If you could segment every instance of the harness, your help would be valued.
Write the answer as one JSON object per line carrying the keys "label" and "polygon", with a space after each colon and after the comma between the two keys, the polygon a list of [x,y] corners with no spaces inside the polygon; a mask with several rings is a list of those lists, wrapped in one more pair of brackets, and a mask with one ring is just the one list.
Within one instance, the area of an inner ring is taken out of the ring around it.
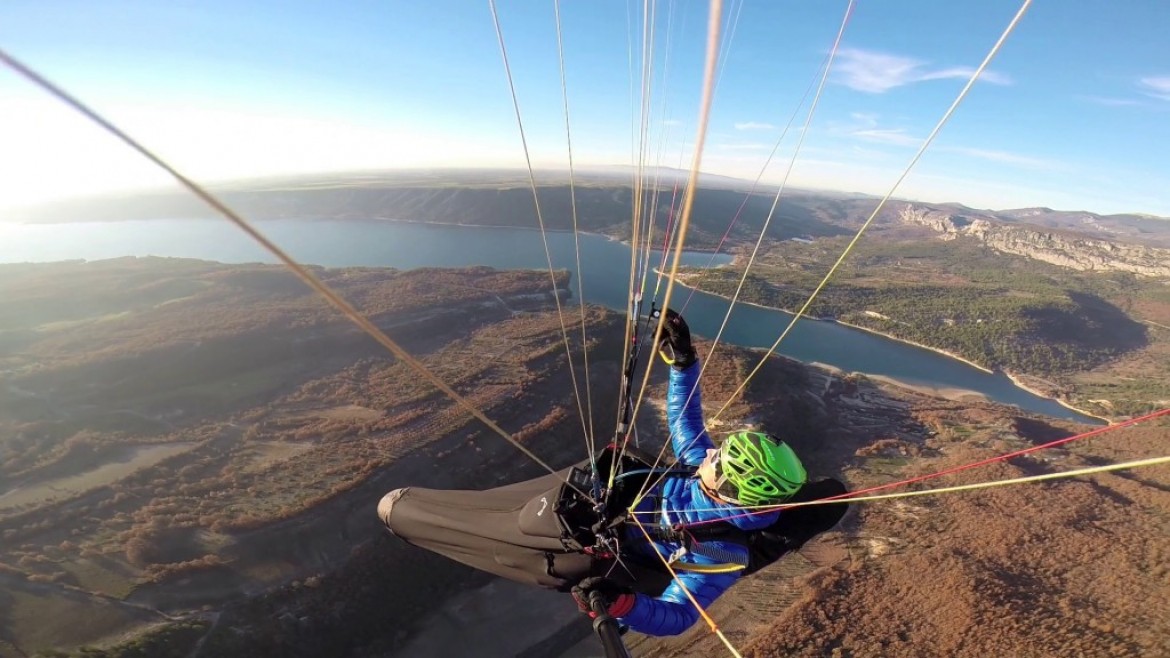
{"label": "harness", "polygon": [[[691,475],[695,468],[679,467],[651,468],[651,460],[635,448],[627,447],[611,489],[601,506],[580,492],[591,490],[595,479],[581,465],[570,469],[567,478],[571,486],[561,485],[529,502],[522,511],[519,521],[523,533],[556,540],[564,553],[585,554],[602,561],[626,556],[642,568],[665,573],[658,558],[628,551],[625,546],[625,528],[636,493],[655,475]],[[813,537],[835,526],[845,514],[848,505],[795,507],[784,511],[783,519],[768,527],[744,531],[727,521],[706,521],[689,527],[681,523],[672,523],[656,500],[651,506],[660,510],[659,521],[645,529],[655,553],[662,554],[655,542],[673,543],[680,547],[666,560],[672,570],[701,574],[753,574],[802,546]],[[836,480],[826,479],[807,483],[789,502],[802,502],[836,497],[846,493],[846,487]],[[599,454],[596,463],[603,473],[614,457],[612,446]],[[698,564],[680,561],[687,554],[705,557],[714,564]],[[735,544],[732,550],[713,545],[717,542]]]}
{"label": "harness", "polygon": [[[667,526],[660,524],[645,530],[652,540],[677,543],[682,547],[668,562],[673,570],[703,573],[723,573],[738,572],[742,575],[750,575],[773,563],[785,555],[798,549],[815,536],[834,527],[845,515],[849,504],[841,503],[834,505],[804,506],[785,510],[780,519],[769,526],[753,530],[744,530],[726,521],[705,522],[688,527],[682,524]],[[846,486],[835,479],[828,478],[807,484],[789,500],[795,503],[838,497],[848,492]],[[718,563],[705,565],[678,561],[685,552],[706,557]],[[712,545],[713,541],[733,544],[746,550],[746,564],[743,554]]]}
{"label": "harness", "polygon": [[[680,548],[666,560],[673,570],[697,573],[730,573],[747,569],[750,565],[750,550],[749,533],[727,522],[713,522],[686,528],[683,524],[675,524],[668,527],[658,524],[645,530],[652,540],[679,544]],[[715,564],[699,564],[681,561],[682,557],[689,553],[713,560]],[[744,548],[744,553],[730,550],[708,543],[713,541],[733,543]]]}
{"label": "harness", "polygon": [[[582,496],[580,492],[590,490],[593,481],[591,474],[580,468],[571,468],[567,480],[572,486],[563,486],[553,508],[560,523],[559,537],[565,550],[583,553],[603,560],[628,554],[623,545],[625,528],[629,520],[628,507],[633,503],[634,495],[653,477],[659,475],[693,475],[695,468],[689,467],[648,468],[649,461],[633,450],[624,455],[620,474],[617,478],[602,510]],[[672,569],[701,573],[726,573],[744,570],[749,566],[741,552],[712,545],[713,540],[729,542],[748,548],[748,534],[729,523],[717,522],[685,529],[681,524],[669,527],[658,524],[644,528],[652,540],[676,543],[680,548],[666,559]],[[715,564],[695,564],[679,560],[688,553],[708,558]],[[605,462],[613,453],[603,453],[598,463],[608,466]],[[521,527],[528,525],[524,520],[527,515],[522,514]]]}
{"label": "harness", "polygon": [[[741,553],[707,543],[714,540],[738,544],[750,553],[748,533],[729,523],[723,522],[712,522],[688,528],[681,524],[663,524],[670,519],[660,506],[665,504],[665,500],[655,501],[652,506],[658,509],[660,515],[658,524],[643,529],[652,541],[676,543],[681,547],[666,559],[671,569],[698,573],[729,573],[746,569],[749,565]],[[674,474],[690,476],[696,471],[694,467],[680,467],[667,469],[640,469],[624,473],[617,480],[632,476],[658,474],[667,475]],[[715,564],[698,564],[680,561],[687,553],[711,559]],[[628,513],[623,509],[615,520],[610,521],[607,527],[614,528],[624,526],[628,520]]]}
{"label": "harness", "polygon": [[[624,545],[624,531],[636,492],[654,476],[665,474],[690,475],[695,469],[677,467],[651,470],[649,459],[633,447],[622,456],[618,475],[603,505],[599,506],[579,492],[591,490],[594,481],[592,474],[579,467],[569,470],[568,479],[572,486],[562,485],[548,493],[548,498],[556,504],[543,503],[540,496],[529,504],[521,514],[521,528],[528,534],[558,539],[565,552],[586,554],[598,559],[646,557],[629,553]],[[712,521],[690,526],[659,522],[644,529],[651,539],[654,550],[660,552],[654,542],[674,543],[680,547],[666,559],[672,570],[699,573],[729,573],[752,574],[802,545],[812,537],[834,526],[844,514],[847,504],[827,506],[798,507],[785,511],[780,522],[766,528],[747,531],[725,521]],[[800,502],[842,495],[847,488],[837,480],[827,479],[805,485],[790,501]],[[702,564],[680,561],[685,554],[701,556],[715,563]],[[605,450],[595,463],[607,470],[613,451]],[[717,546],[716,541],[745,548],[746,553]],[[653,564],[642,564],[646,568],[663,571],[657,559]],[[551,525],[536,529],[536,520],[542,518]],[[540,515],[547,506],[556,514]]]}

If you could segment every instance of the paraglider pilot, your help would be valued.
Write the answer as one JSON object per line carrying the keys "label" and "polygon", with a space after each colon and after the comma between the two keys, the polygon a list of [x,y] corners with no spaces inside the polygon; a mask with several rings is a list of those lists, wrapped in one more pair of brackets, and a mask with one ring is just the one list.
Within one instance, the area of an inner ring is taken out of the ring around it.
{"label": "paraglider pilot", "polygon": [[[615,523],[621,553],[614,555],[590,545],[583,528],[597,529],[598,524],[580,520],[568,498],[574,493],[564,482],[572,470],[483,492],[402,488],[387,493],[378,504],[378,516],[394,534],[408,542],[478,568],[519,582],[572,592],[584,612],[593,593],[601,593],[609,614],[638,632],[650,635],[675,635],[688,629],[700,617],[683,588],[705,609],[743,575],[752,573],[835,525],[846,512],[843,504],[798,507],[783,511],[750,509],[788,501],[811,500],[843,494],[846,487],[831,479],[808,484],[804,466],[790,446],[774,435],[749,429],[732,433],[717,447],[705,430],[698,380],[700,369],[688,326],[681,316],[668,309],[659,350],[671,365],[667,396],[667,417],[676,465],[652,474],[654,485],[635,507],[638,520],[649,530],[650,539],[633,523]],[[674,577],[664,568],[664,560],[670,563]]]}

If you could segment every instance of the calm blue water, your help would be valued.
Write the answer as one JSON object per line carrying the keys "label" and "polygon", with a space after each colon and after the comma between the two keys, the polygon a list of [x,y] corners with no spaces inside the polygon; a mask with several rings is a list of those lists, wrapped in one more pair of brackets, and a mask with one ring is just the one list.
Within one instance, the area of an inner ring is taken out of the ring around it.
{"label": "calm blue water", "polygon": [[[484,265],[500,268],[546,269],[547,263],[539,231],[445,226],[372,221],[320,222],[298,221],[258,222],[258,227],[299,261],[326,266],[387,266],[402,268]],[[160,220],[145,222],[87,223],[44,225],[0,225],[0,262],[45,262],[73,259],[93,260],[133,255],[188,257],[232,263],[276,261],[231,224],[214,220]],[[1004,374],[990,374],[936,353],[832,323],[801,320],[780,346],[779,353],[807,362],[817,362],[852,371],[883,375],[913,384],[974,390],[993,400],[1051,416],[1090,422],[1098,422],[1017,387]],[[594,235],[579,235],[585,301],[621,310],[626,306],[630,252],[625,245]],[[737,304],[722,340],[743,346],[769,348],[792,318],[788,313]],[[698,292],[685,310],[688,322],[696,333],[713,338],[728,307],[727,300]],[[554,267],[573,270],[575,291],[577,278],[573,234],[553,233],[546,235]],[[709,254],[685,253],[684,265],[707,265]],[[680,306],[690,290],[676,287],[674,307]],[[715,265],[729,263],[730,257],[717,255]]]}

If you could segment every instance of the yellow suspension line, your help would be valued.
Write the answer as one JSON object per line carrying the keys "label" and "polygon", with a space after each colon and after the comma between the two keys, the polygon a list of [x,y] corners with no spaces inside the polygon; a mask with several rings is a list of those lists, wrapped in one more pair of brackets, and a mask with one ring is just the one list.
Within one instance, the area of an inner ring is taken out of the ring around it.
{"label": "yellow suspension line", "polygon": [[[691,391],[684,403],[684,408],[699,389],[698,384],[712,362],[715,351],[719,344],[765,235],[778,207],[779,202],[798,157],[828,78],[834,60],[854,8],[855,0],[849,0],[838,32],[824,66],[820,81],[808,112],[795,149],[786,171],[747,263],[742,276],[706,357],[702,362],[695,386]],[[661,475],[656,478],[647,478],[634,500],[636,504],[666,476]],[[651,469],[655,469],[664,456],[667,448],[671,444],[669,440],[663,444]],[[676,428],[670,427],[668,431],[670,435],[674,434]],[[781,143],[778,139],[773,154]],[[761,170],[757,182],[765,171]]]}
{"label": "yellow suspension line", "polygon": [[510,92],[527,168],[528,175],[547,265],[571,382],[584,436],[587,443],[590,436],[579,389],[562,308],[556,283],[556,279],[549,247],[531,159],[524,127],[502,32],[494,0],[488,0]]}
{"label": "yellow suspension line", "polygon": [[[781,504],[766,506],[741,506],[742,510],[767,511],[780,510],[808,506],[886,500],[977,490],[1003,486],[1077,477],[1087,475],[1152,466],[1170,463],[1170,455],[1101,466],[1090,467],[1068,471],[970,484],[897,493],[854,497]],[[635,512],[632,508],[630,512],[635,515],[658,514],[658,511],[648,512]],[[715,508],[705,509],[687,510],[697,512],[715,511]],[[673,510],[664,510],[663,513],[677,513]]]}
{"label": "yellow suspension line", "polygon": [[[708,22],[708,37],[702,94],[695,145],[682,212],[679,223],[672,265],[663,299],[663,308],[667,308],[672,294],[694,202],[713,94],[715,67],[717,63],[722,6],[722,0],[710,0]],[[630,423],[633,427],[648,384],[651,368],[648,362],[636,402],[630,417]],[[667,313],[661,313],[654,331],[650,336],[652,340],[661,334]],[[612,468],[607,487],[612,490],[615,474]],[[615,463],[620,462],[620,451]],[[626,447],[623,440],[622,451]]]}
{"label": "yellow suspension line", "polygon": [[[712,631],[723,643],[727,647],[731,654],[737,658],[742,658],[741,654],[727,638],[718,626],[698,602],[689,590],[678,577],[676,572],[665,558],[655,549],[655,553],[688,599]],[[653,542],[643,525],[633,517],[630,518],[645,537],[650,546],[654,546]]]}

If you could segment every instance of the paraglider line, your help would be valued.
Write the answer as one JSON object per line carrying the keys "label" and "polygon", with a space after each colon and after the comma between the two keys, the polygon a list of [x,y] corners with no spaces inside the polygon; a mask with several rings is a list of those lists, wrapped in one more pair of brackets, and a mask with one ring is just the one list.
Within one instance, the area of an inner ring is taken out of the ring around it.
{"label": "paraglider line", "polygon": [[[720,327],[702,364],[695,384],[683,405],[684,409],[699,389],[698,384],[712,362],[714,353],[728,324],[735,305],[737,302],[751,267],[759,250],[771,221],[778,207],[779,201],[798,157],[806,135],[817,108],[834,60],[854,9],[855,0],[849,0],[837,34],[824,66],[818,87],[809,108],[800,137],[781,183],[777,190],[771,207],[762,227],[735,293],[730,302]],[[641,500],[644,495],[660,482],[664,476],[660,476],[657,480],[646,480],[635,499],[636,502]],[[669,442],[663,444],[654,466],[663,458]],[[757,184],[767,166],[767,162],[757,178]],[[773,155],[781,143],[778,139],[772,153]],[[742,210],[751,192],[738,209]],[[671,433],[674,434],[674,428],[670,428]],[[786,125],[785,133],[789,130]]]}
{"label": "paraglider line", "polygon": [[743,392],[747,384],[763,366],[775,350],[796,324],[804,315],[882,209],[907,177],[967,95],[988,65],[992,61],[1025,14],[1033,0],[1024,0],[1018,11],[964,87],[925,140],[888,192],[883,197],[801,308],[797,312],[780,335],[754,368],[713,417],[712,421],[717,420],[739,394]]}
{"label": "paraglider line", "polygon": [[743,8],[744,0],[739,0],[737,3],[733,0],[733,8],[729,8],[729,13],[733,14],[730,30],[726,32],[726,38],[722,40],[719,55],[720,66],[715,81],[714,89],[713,93],[717,93],[723,76],[735,37]]}
{"label": "paraglider line", "polygon": [[[645,0],[643,9],[642,64],[640,69],[642,98],[639,108],[641,114],[635,115],[633,108],[634,103],[633,48],[633,27],[630,15],[630,4],[627,2],[627,27],[629,59],[631,119],[631,165],[632,169],[631,190],[631,232],[629,274],[625,314],[623,353],[620,361],[624,368],[620,382],[615,427],[615,440],[624,432],[624,425],[629,406],[628,381],[631,370],[631,350],[636,349],[636,342],[630,339],[635,335],[640,307],[634,295],[639,259],[641,185],[642,145],[644,134],[635,131],[635,126],[643,130],[645,123],[641,119],[645,112],[644,105],[646,78],[645,64],[646,36],[648,6]],[[636,115],[640,119],[635,122]]]}
{"label": "paraglider line", "polygon": [[[656,550],[655,553],[666,569],[711,630],[721,640],[735,658],[742,658],[741,654],[731,643],[685,585],[669,562]],[[631,516],[632,521],[643,535],[650,546],[654,546],[653,541],[643,525],[635,517]]]}
{"label": "paraglider line", "polygon": [[524,126],[502,32],[494,0],[488,0],[509,88],[527,168],[528,176],[544,250],[566,357],[569,374],[584,434],[588,443],[589,431],[579,389],[561,303],[550,251]]}
{"label": "paraglider line", "polygon": [[591,380],[589,370],[588,345],[586,333],[586,318],[583,283],[583,270],[581,265],[579,232],[578,227],[578,212],[575,189],[574,161],[571,134],[570,108],[568,99],[560,8],[560,0],[554,0],[554,11],[556,24],[559,66],[565,121],[565,130],[568,158],[570,195],[577,277],[577,283],[581,322],[581,334],[586,400],[586,417],[588,424],[586,431],[587,450],[595,472],[595,438],[593,422],[593,411],[591,395]]}
{"label": "paraglider line", "polygon": [[[1112,431],[1137,424],[1170,414],[1170,408],[1161,410],[1112,425],[1056,440],[1043,444],[946,469],[937,472],[859,490],[822,499],[817,503],[838,500],[842,502],[849,502],[861,495],[907,485],[939,477],[1006,460],[1103,434]],[[756,507],[765,511],[783,508],[790,505]]]}
{"label": "paraglider line", "polygon": [[[714,77],[718,56],[718,46],[721,23],[722,0],[710,0],[708,22],[708,37],[699,118],[696,133],[695,147],[680,219],[678,225],[672,266],[662,303],[663,309],[669,305],[692,213],[713,96]],[[651,369],[648,364],[645,370],[643,379],[631,418],[635,420],[648,384]],[[653,335],[655,340],[661,336],[667,313],[660,313]],[[621,442],[614,464],[618,464],[628,444],[628,437]],[[616,470],[612,467],[607,487],[611,489]]]}
{"label": "paraglider line", "polygon": [[[750,506],[742,508],[757,511],[724,517],[710,521],[702,521],[685,524],[688,528],[711,523],[746,517],[761,513],[798,507],[842,503],[865,502],[977,490],[1009,485],[1030,483],[1147,467],[1170,463],[1170,455],[1113,464],[1045,474],[932,489],[845,498],[839,496],[811,501],[767,506]],[[647,512],[632,512],[638,515],[659,514],[658,510]],[[695,512],[713,511],[713,508],[689,510]],[[673,510],[664,510],[660,513],[673,513]]]}
{"label": "paraglider line", "polygon": [[[677,205],[679,182],[676,174],[672,190],[670,208],[663,240],[661,259],[658,267],[653,298],[656,302],[661,286],[661,282],[666,273],[669,251],[669,246],[673,232],[674,222],[679,210]],[[678,162],[675,169],[681,169],[685,150],[685,144],[681,144]]]}
{"label": "paraglider line", "polygon": [[[654,224],[658,215],[661,193],[660,185],[663,154],[668,146],[671,134],[670,125],[667,121],[668,111],[671,107],[669,95],[663,94],[662,107],[660,116],[661,128],[659,134],[659,141],[655,163],[655,174],[653,186],[653,197],[646,234],[644,259],[642,265],[642,274],[641,292],[645,297],[650,271],[650,261],[652,254]],[[671,56],[673,43],[675,6],[672,2],[668,16],[664,60],[661,77],[663,88],[669,88]],[[662,259],[664,263],[669,239],[670,216],[667,216],[667,228],[664,235]],[[651,300],[653,306],[657,299],[661,277],[659,273]],[[671,202],[672,213],[677,192],[677,176]]]}
{"label": "paraglider line", "polygon": [[955,473],[985,465],[1007,460],[1042,450],[1056,447],[1076,441],[1101,435],[1108,432],[1134,425],[1166,415],[1170,413],[1170,408],[1155,412],[1087,432],[1063,438],[1039,445],[941,471],[896,482],[877,486],[853,492],[847,495],[854,496],[892,488]]}
{"label": "paraglider line", "polygon": [[[744,209],[754,194],[783,141],[786,137],[800,110],[811,93],[821,75],[815,75],[809,82],[798,104],[793,110],[785,126],[744,198],[731,220],[726,230],[709,259],[705,269],[711,269],[714,263],[715,256],[721,252],[723,246],[739,219]],[[697,288],[691,286],[689,295],[679,311],[680,314],[685,314],[685,310],[693,298]],[[826,57],[822,67],[828,66],[837,51],[836,46]]]}

